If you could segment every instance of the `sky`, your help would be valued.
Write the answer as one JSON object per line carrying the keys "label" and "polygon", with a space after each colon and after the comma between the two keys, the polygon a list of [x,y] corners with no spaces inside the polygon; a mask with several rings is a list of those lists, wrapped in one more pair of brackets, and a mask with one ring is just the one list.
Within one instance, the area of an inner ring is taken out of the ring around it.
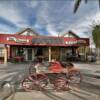
{"label": "sky", "polygon": [[38,33],[44,35],[53,35],[55,36],[62,35],[70,30],[71,30],[81,37],[89,37],[91,33],[91,25],[95,23],[96,21],[98,24],[100,17],[100,11],[99,7],[98,0],[89,0],[89,1],[86,5],[82,0],[82,2],[76,14],[73,13],[74,6],[75,2],[75,0],[0,0],[0,33],[9,33],[13,34],[22,30],[27,27],[31,28]]}

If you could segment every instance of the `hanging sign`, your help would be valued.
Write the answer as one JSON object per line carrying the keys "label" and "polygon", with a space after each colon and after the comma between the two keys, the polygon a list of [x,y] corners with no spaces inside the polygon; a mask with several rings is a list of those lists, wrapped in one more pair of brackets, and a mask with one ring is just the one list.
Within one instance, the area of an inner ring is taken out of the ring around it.
{"label": "hanging sign", "polygon": [[66,44],[70,45],[77,44],[86,44],[86,40],[68,40],[70,41],[66,41]]}
{"label": "hanging sign", "polygon": [[28,43],[30,41],[27,39],[22,39],[14,37],[7,37],[7,41],[13,41],[19,43]]}

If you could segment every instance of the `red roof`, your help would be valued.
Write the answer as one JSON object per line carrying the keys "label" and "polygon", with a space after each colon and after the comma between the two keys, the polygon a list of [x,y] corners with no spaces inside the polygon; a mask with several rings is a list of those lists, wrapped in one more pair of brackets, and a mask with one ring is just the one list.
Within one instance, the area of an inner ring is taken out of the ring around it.
{"label": "red roof", "polygon": [[[86,46],[90,45],[89,44],[89,39],[87,38],[70,38],[64,37],[50,36],[25,36],[13,34],[0,34],[0,44],[16,45],[21,45],[36,46],[83,46],[81,45]],[[35,41],[35,42],[32,41],[36,40]],[[48,41],[49,39],[49,43]],[[38,42],[39,41],[41,42]]]}

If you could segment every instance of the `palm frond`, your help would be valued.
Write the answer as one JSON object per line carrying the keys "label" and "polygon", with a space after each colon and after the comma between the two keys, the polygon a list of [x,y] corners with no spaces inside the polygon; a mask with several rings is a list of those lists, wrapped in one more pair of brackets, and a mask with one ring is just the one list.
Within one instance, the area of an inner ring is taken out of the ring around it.
{"label": "palm frond", "polygon": [[100,7],[100,0],[98,0],[99,4],[99,9]]}
{"label": "palm frond", "polygon": [[[72,12],[76,13],[79,7],[82,0],[76,0],[75,2],[74,11]],[[99,6],[100,9],[100,0],[98,0]],[[86,4],[89,0],[84,0]]]}
{"label": "palm frond", "polygon": [[77,0],[75,3],[74,9],[74,13],[76,13],[79,7],[82,0]]}
{"label": "palm frond", "polygon": [[85,3],[89,2],[87,1],[89,0],[85,0]]}

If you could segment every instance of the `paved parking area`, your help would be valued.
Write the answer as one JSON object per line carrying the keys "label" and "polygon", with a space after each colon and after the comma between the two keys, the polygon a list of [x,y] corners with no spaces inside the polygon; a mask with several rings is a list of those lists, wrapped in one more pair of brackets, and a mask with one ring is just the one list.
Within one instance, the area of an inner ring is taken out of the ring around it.
{"label": "paved parking area", "polygon": [[43,92],[39,91],[27,92],[23,93],[25,92],[17,92],[13,97],[13,95],[8,99],[6,100],[13,100],[14,97],[14,100],[34,100],[32,99],[37,100],[99,100],[99,97],[98,96],[88,92],[80,90],[71,90],[73,91],[61,92],[47,91],[41,91]]}
{"label": "paved parking area", "polygon": [[[43,99],[46,100],[52,100],[50,99],[55,100],[100,100],[100,76],[99,78],[100,74],[100,65],[94,64],[90,63],[92,64],[75,63],[74,64],[75,66],[79,68],[84,77],[84,79],[80,86],[81,87],[75,88],[74,86],[73,90],[68,91],[64,92],[57,92],[53,90],[48,90],[40,92],[41,91],[35,91],[35,90],[31,92],[27,92],[19,90],[18,91],[17,90],[15,94],[10,96],[7,100],[34,100],[32,99],[37,100]],[[19,63],[15,64],[10,63],[7,65],[2,65],[1,63],[0,68],[0,80],[1,82],[5,80],[10,81],[16,81],[20,78],[28,73],[29,64],[27,63],[23,64]],[[1,97],[2,92],[1,90],[0,95]]]}

